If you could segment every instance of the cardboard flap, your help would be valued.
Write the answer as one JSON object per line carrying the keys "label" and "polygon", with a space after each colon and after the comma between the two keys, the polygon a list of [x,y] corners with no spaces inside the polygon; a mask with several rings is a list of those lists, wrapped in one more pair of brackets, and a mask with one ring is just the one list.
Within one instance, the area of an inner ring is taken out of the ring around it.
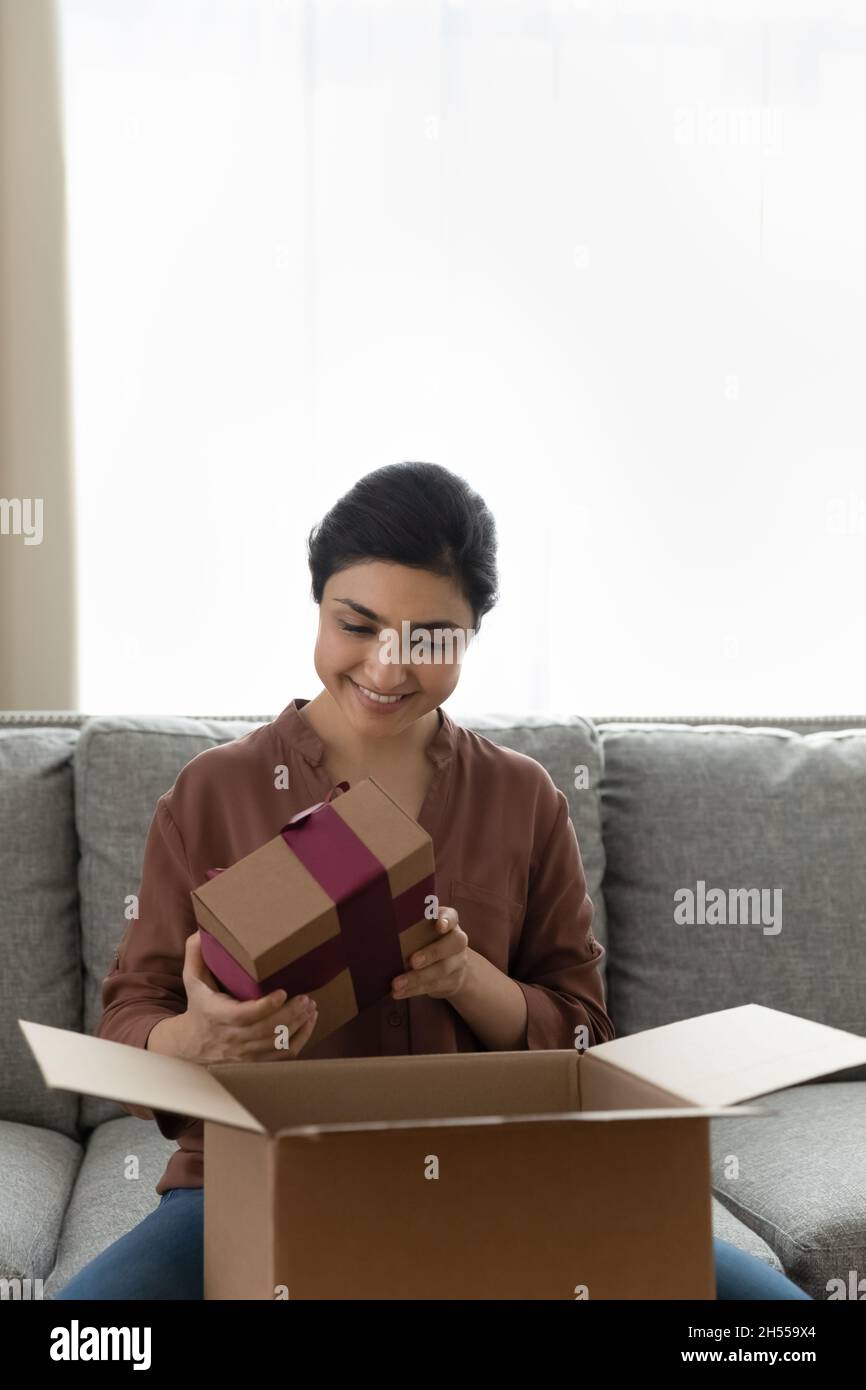
{"label": "cardboard flap", "polygon": [[705,1106],[727,1106],[858,1065],[866,1063],[866,1038],[760,1005],[748,1004],[663,1026],[596,1045],[587,1053],[662,1088],[693,1104]]}
{"label": "cardboard flap", "polygon": [[307,1124],[287,1126],[276,1131],[274,1138],[315,1138],[323,1135],[347,1132],[367,1132],[412,1129],[470,1127],[570,1122],[597,1123],[661,1120],[666,1121],[749,1116],[764,1117],[773,1112],[761,1107],[704,1107],[684,1106],[616,1110],[582,1111],[561,1111],[499,1115],[458,1116],[436,1118],[417,1118]]}
{"label": "cardboard flap", "polygon": [[266,1128],[232,1096],[203,1065],[155,1053],[136,1047],[20,1019],[19,1024],[48,1086],[199,1119],[216,1121],[239,1128],[264,1133]]}

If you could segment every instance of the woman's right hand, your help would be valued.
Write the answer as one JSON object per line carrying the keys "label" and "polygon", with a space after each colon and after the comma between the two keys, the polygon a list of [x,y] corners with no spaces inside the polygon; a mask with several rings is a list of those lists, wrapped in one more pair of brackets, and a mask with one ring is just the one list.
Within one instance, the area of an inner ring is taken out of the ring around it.
{"label": "woman's right hand", "polygon": [[197,929],[186,939],[183,978],[188,1004],[187,1010],[175,1020],[176,1055],[195,1062],[250,1061],[280,1061],[297,1057],[311,1036],[317,1020],[315,1001],[308,1000],[306,1006],[299,1003],[303,996],[296,996],[287,1001],[286,990],[278,990],[259,999],[240,1002],[224,992],[202,959],[200,934]]}

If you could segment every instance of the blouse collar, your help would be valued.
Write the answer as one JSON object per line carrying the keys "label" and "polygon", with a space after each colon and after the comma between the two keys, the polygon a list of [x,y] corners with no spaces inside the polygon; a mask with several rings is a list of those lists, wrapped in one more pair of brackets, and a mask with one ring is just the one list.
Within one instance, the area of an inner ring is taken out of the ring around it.
{"label": "blouse collar", "polygon": [[[318,766],[324,757],[325,747],[319,735],[310,723],[299,712],[309,701],[304,698],[294,698],[273,721],[286,743],[297,749],[310,765]],[[426,755],[439,768],[454,754],[457,726],[442,707],[438,705],[439,727],[425,749]]]}

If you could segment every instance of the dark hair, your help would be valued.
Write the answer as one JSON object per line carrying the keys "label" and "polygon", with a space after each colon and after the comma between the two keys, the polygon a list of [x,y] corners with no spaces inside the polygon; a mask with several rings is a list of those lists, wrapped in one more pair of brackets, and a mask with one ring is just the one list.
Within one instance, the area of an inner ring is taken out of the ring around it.
{"label": "dark hair", "polygon": [[475,628],[498,599],[495,520],[482,498],[461,478],[436,463],[404,462],[385,466],[365,475],[339,500],[310,532],[307,543],[313,598],[320,605],[325,584],[333,573],[354,563],[378,560],[424,570],[455,580],[473,611]]}

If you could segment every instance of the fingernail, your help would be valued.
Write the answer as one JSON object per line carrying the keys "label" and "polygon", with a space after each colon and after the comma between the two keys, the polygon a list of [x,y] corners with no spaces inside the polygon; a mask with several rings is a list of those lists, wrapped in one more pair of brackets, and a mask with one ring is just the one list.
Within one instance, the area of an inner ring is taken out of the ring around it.
{"label": "fingernail", "polygon": [[302,1006],[306,1005],[309,1001],[309,998],[306,996],[300,996],[299,1000],[299,1004]]}

